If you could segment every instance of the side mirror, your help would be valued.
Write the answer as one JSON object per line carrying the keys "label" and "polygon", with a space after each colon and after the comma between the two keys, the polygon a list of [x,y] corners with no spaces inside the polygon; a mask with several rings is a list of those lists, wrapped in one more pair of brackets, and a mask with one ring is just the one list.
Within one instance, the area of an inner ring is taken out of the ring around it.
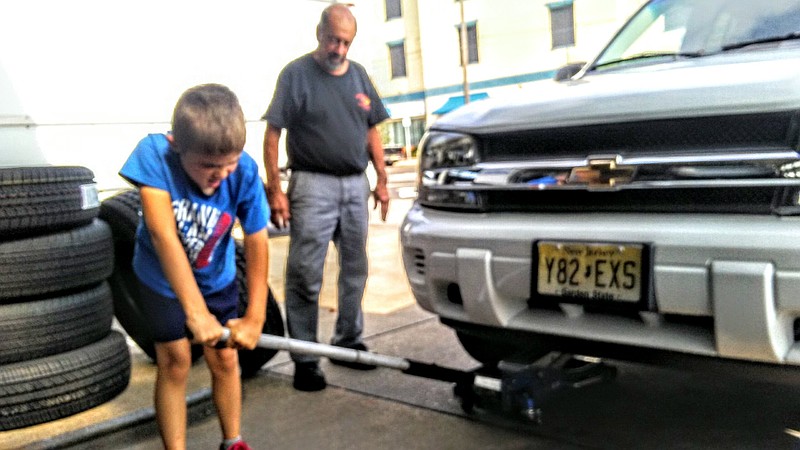
{"label": "side mirror", "polygon": [[555,81],[559,82],[571,79],[577,73],[585,66],[586,62],[577,62],[568,64],[558,69],[554,77]]}

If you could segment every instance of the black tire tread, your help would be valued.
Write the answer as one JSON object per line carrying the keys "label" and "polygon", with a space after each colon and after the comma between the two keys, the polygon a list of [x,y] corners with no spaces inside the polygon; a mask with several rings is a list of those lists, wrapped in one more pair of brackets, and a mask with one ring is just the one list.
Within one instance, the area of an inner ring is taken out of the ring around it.
{"label": "black tire tread", "polygon": [[107,282],[102,283],[88,290],[64,296],[23,303],[0,305],[0,365],[39,358],[69,351],[96,342],[108,334],[112,327],[113,311],[110,288]]}
{"label": "black tire tread", "polygon": [[91,222],[99,213],[99,205],[85,204],[83,185],[94,185],[94,175],[89,168],[65,166],[42,166],[40,167],[22,167],[0,168],[0,230],[4,239],[70,228]]}
{"label": "black tire tread", "polygon": [[140,212],[141,205],[138,191],[134,190],[126,190],[103,201],[100,207],[99,217],[108,223],[111,228],[115,241],[119,241],[126,245],[133,245],[135,241],[135,236],[139,221],[141,217]]}
{"label": "black tire tread", "polygon": [[31,166],[29,167],[14,167],[0,168],[0,186],[28,185],[35,184],[42,184],[62,182],[90,182],[95,178],[93,173],[89,168],[78,166]]}
{"label": "black tire tread", "polygon": [[107,224],[96,218],[91,224],[82,227],[62,232],[5,242],[0,242],[0,301],[34,296],[93,285],[109,277],[113,268],[114,254],[111,231]]}
{"label": "black tire tread", "polygon": [[117,265],[109,279],[113,295],[114,313],[119,323],[129,336],[151,360],[156,361],[155,343],[143,313],[138,304],[138,282],[132,268],[124,268]]}
{"label": "black tire tread", "polygon": [[117,331],[111,331],[106,337],[94,343],[72,351],[9,365],[0,366],[0,430],[10,430],[55,420],[72,415],[109,401],[124,390],[130,381],[131,361],[125,337]]}

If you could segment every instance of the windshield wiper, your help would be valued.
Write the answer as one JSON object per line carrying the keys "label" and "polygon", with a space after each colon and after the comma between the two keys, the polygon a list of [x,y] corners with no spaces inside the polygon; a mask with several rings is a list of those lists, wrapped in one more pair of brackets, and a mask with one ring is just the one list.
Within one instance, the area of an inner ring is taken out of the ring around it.
{"label": "windshield wiper", "polygon": [[617,64],[630,62],[639,60],[659,58],[672,58],[672,60],[676,60],[680,58],[696,58],[704,55],[704,51],[699,51],[695,52],[645,52],[626,57],[608,61],[594,65],[593,68],[603,67]]}
{"label": "windshield wiper", "polygon": [[775,36],[764,38],[757,39],[730,44],[720,47],[723,51],[739,49],[749,46],[754,45],[769,43],[780,42],[790,40],[800,39],[800,31],[796,31],[783,35]]}

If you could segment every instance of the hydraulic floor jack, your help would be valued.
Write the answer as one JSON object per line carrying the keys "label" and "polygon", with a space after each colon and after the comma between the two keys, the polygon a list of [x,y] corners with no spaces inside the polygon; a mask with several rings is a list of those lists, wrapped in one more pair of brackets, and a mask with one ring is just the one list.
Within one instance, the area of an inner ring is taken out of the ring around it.
{"label": "hydraulic floor jack", "polygon": [[[541,403],[550,395],[560,390],[580,388],[613,379],[617,370],[598,359],[553,352],[534,362],[525,363],[502,361],[495,367],[465,371],[387,355],[266,334],[262,334],[256,347],[266,349],[287,351],[291,353],[311,355],[399,370],[403,373],[425,378],[454,383],[454,393],[460,400],[462,409],[468,413],[483,411],[538,424],[542,421]],[[229,338],[231,332],[224,328],[223,342]]]}

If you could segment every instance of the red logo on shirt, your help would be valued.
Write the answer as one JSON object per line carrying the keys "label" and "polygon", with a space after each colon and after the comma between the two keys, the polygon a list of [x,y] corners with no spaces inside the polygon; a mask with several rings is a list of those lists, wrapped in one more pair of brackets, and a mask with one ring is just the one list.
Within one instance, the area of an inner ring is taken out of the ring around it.
{"label": "red logo on shirt", "polygon": [[212,253],[216,248],[220,238],[227,232],[232,222],[232,218],[227,212],[223,212],[218,221],[211,236],[200,251],[195,262],[195,267],[200,268],[204,268],[210,264],[212,257]]}
{"label": "red logo on shirt", "polygon": [[359,93],[355,95],[355,97],[358,103],[359,107],[366,111],[370,111],[371,107],[371,101],[369,97],[365,94],[363,93]]}
{"label": "red logo on shirt", "polygon": [[208,266],[213,258],[213,253],[223,236],[228,233],[233,221],[230,214],[210,205],[193,202],[187,199],[173,201],[173,210],[176,220],[178,232],[189,260],[193,267],[200,269]]}

